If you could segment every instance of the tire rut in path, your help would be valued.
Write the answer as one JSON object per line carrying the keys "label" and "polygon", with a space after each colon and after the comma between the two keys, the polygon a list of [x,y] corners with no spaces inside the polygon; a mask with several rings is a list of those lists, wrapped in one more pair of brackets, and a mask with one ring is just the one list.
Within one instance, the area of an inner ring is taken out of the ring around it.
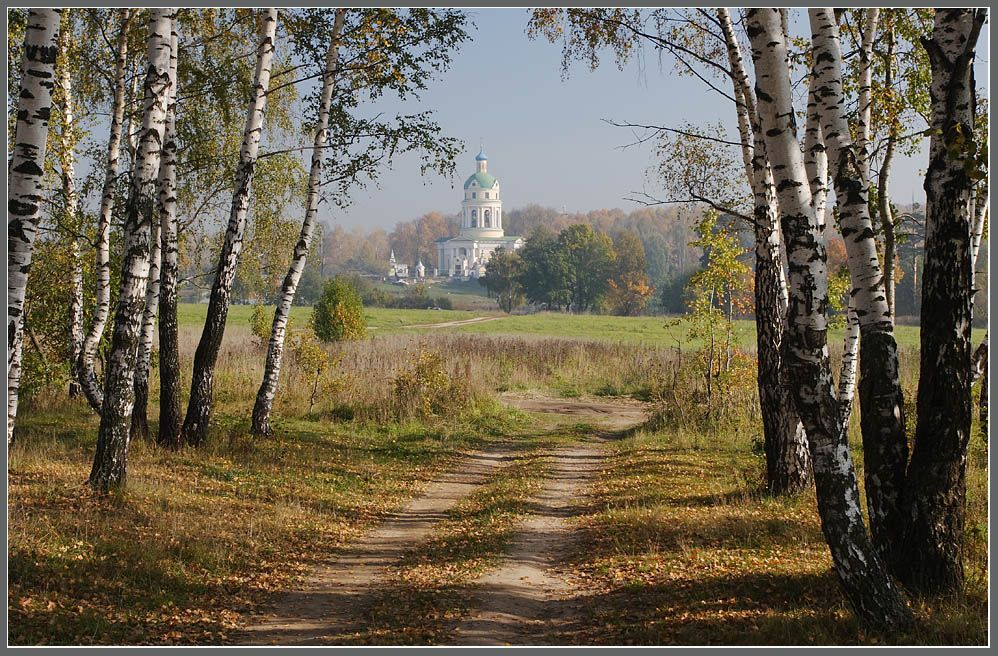
{"label": "tire rut in path", "polygon": [[553,451],[548,483],[533,500],[534,509],[521,525],[510,549],[498,568],[480,578],[475,584],[473,596],[474,611],[451,629],[451,643],[461,645],[537,645],[556,640],[555,635],[571,627],[581,603],[580,594],[557,570],[567,551],[573,536],[570,518],[576,514],[581,493],[596,472],[605,455],[599,445],[574,445]]}
{"label": "tire rut in path", "polygon": [[483,483],[496,469],[518,457],[511,450],[500,446],[465,456],[447,471],[437,474],[421,495],[358,540],[345,546],[334,559],[315,570],[302,590],[283,594],[275,609],[233,638],[236,644],[316,645],[333,643],[354,628],[356,619],[367,605],[366,601],[384,578],[387,568],[430,535],[437,523],[446,518],[448,511]]}

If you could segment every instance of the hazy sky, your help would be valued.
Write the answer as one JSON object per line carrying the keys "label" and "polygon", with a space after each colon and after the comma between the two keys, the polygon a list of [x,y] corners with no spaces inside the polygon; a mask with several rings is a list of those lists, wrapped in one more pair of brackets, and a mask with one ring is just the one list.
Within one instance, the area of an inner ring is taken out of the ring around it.
{"label": "hazy sky", "polygon": [[[325,220],[340,224],[390,228],[396,221],[411,219],[429,211],[456,212],[460,206],[462,181],[475,170],[474,157],[482,140],[489,158],[489,170],[501,180],[504,207],[508,210],[534,203],[575,211],[619,207],[629,211],[638,205],[623,199],[633,190],[656,191],[646,172],[654,163],[652,146],[620,147],[634,141],[631,131],[606,124],[602,119],[673,126],[686,122],[726,124],[730,135],[736,134],[731,105],[696,79],[675,75],[670,58],[660,60],[650,48],[620,72],[609,54],[595,73],[582,64],[574,65],[567,80],[561,79],[561,45],[526,38],[527,11],[523,9],[471,9],[472,38],[460,48],[450,69],[439,76],[423,96],[419,109],[432,109],[446,134],[464,140],[466,151],[459,159],[454,181],[435,175],[422,178],[417,157],[398,159],[393,170],[383,173],[380,190],[374,187],[356,193],[352,207],[341,211],[324,204]],[[898,203],[921,202],[925,156],[896,162],[891,193]],[[978,80],[986,81],[988,46],[986,29],[979,49]],[[379,108],[388,111],[412,111],[415,107],[395,103]]]}

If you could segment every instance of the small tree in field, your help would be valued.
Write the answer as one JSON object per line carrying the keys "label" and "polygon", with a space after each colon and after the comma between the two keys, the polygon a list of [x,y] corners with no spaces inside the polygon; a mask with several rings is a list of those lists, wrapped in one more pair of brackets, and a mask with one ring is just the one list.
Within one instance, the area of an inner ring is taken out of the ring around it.
{"label": "small tree in field", "polygon": [[479,282],[488,289],[490,293],[495,295],[501,309],[508,313],[523,302],[524,296],[521,280],[524,274],[524,262],[518,253],[500,247],[493,254],[489,261],[485,276],[479,278]]}
{"label": "small tree in field", "polygon": [[731,231],[718,225],[717,212],[708,212],[696,227],[698,238],[690,244],[702,248],[706,257],[706,266],[691,277],[687,285],[692,297],[688,304],[689,311],[685,318],[690,324],[689,337],[704,341],[699,358],[706,387],[707,414],[711,414],[715,387],[722,377],[731,370],[734,363],[733,318],[735,311],[739,311],[748,290],[749,267],[737,258],[745,252]]}
{"label": "small tree in field", "polygon": [[312,317],[312,327],[317,337],[324,342],[344,341],[364,338],[366,334],[363,312],[363,303],[357,290],[344,279],[337,277],[325,282],[321,297],[314,307]]}

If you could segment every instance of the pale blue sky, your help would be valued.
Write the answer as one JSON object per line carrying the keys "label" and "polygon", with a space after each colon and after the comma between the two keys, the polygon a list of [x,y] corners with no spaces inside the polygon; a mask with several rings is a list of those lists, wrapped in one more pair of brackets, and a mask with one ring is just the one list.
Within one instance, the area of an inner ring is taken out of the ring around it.
{"label": "pale blue sky", "polygon": [[[651,50],[620,72],[608,56],[594,73],[582,64],[575,64],[568,79],[561,79],[561,45],[526,38],[527,9],[469,9],[476,28],[456,56],[451,68],[440,76],[424,94],[418,109],[432,109],[446,134],[465,141],[466,151],[459,159],[457,174],[453,182],[434,175],[422,179],[417,157],[398,159],[393,171],[384,172],[380,190],[374,187],[356,193],[351,208],[337,211],[324,204],[325,220],[344,225],[391,228],[396,221],[411,219],[429,211],[456,212],[460,207],[462,181],[474,171],[474,159],[481,138],[490,159],[490,171],[500,178],[506,210],[534,203],[577,211],[617,207],[629,210],[638,206],[624,197],[648,184],[645,174],[654,161],[650,145],[620,149],[633,140],[630,131],[605,124],[602,119],[677,126],[684,122],[713,123],[721,120],[733,136],[736,132],[730,105],[695,79],[676,75],[668,58],[660,62]],[[896,202],[906,203],[923,198],[920,168],[925,167],[925,157],[897,162],[891,187]],[[979,79],[986,80],[987,29],[980,48]],[[412,112],[415,106],[403,107],[395,103],[378,109]]]}

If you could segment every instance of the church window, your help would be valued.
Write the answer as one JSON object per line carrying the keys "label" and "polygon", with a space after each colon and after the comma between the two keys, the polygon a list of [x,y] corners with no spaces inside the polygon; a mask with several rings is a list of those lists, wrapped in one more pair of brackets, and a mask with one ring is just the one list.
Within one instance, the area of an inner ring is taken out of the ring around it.
{"label": "church window", "polygon": [[476,197],[476,192],[472,192],[472,199],[475,199]]}
{"label": "church window", "polygon": [[488,199],[489,197],[489,192],[485,192],[485,199]]}

